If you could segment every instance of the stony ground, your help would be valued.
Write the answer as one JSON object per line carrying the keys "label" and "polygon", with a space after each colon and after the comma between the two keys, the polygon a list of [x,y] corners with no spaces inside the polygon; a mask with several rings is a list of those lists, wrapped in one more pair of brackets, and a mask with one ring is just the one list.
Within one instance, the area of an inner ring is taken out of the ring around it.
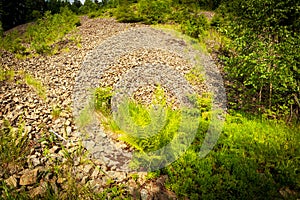
{"label": "stony ground", "polygon": [[[78,129],[75,123],[75,119],[88,100],[88,89],[100,86],[112,86],[118,89],[120,95],[124,89],[124,85],[130,85],[124,90],[147,105],[157,83],[153,79],[165,84],[164,90],[166,91],[169,101],[174,101],[177,108],[183,100],[182,94],[187,91],[199,93],[208,90],[216,93],[215,97],[218,107],[225,108],[221,77],[208,56],[190,49],[183,40],[175,38],[171,35],[142,25],[117,23],[112,19],[90,19],[83,17],[81,21],[82,25],[65,38],[77,38],[73,41],[66,39],[63,50],[56,55],[17,59],[11,53],[3,52],[0,63],[4,69],[13,69],[20,72],[16,74],[13,81],[0,82],[0,126],[7,119],[16,128],[21,118],[25,123],[25,129],[31,142],[32,147],[25,165],[20,167],[8,166],[9,170],[4,173],[0,173],[0,178],[18,190],[28,190],[33,198],[43,192],[43,183],[50,180],[54,188],[65,186],[66,179],[53,176],[42,176],[48,167],[52,167],[58,163],[62,166],[70,161],[70,158],[66,158],[64,151],[71,152],[78,151],[78,147],[83,131]],[[127,171],[128,159],[132,158],[131,151],[125,144],[118,141],[108,133],[103,131],[96,122],[87,128],[91,132],[88,138],[83,139],[84,145],[90,152],[86,162],[82,162],[80,156],[72,158],[72,168],[76,181],[82,184],[90,184],[97,191],[102,191],[110,185],[109,180],[113,180],[115,184],[126,183],[128,190],[134,198],[151,199],[176,199],[175,195],[164,188],[163,184],[167,177],[163,176],[153,180],[145,180],[146,173],[140,172],[138,180],[134,180],[131,173]],[[206,84],[199,87],[191,86],[182,78],[199,62],[208,71]],[[22,73],[19,71],[24,71],[42,82],[46,89],[46,98],[41,98],[34,89],[21,81]],[[133,86],[132,81],[140,83]],[[54,136],[53,140],[49,143],[49,138]],[[139,69],[146,66],[147,70]],[[96,127],[96,132],[91,130]],[[148,78],[153,75],[154,79]],[[65,166],[61,169],[67,170]],[[195,59],[198,55],[199,60]],[[79,154],[86,151],[82,150]],[[129,91],[128,87],[133,89]]]}

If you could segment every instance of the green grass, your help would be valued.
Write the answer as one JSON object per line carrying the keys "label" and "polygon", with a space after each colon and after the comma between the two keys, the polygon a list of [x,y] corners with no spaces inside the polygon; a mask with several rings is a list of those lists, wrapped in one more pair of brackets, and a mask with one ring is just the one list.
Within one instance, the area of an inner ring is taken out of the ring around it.
{"label": "green grass", "polygon": [[38,80],[32,77],[31,75],[27,74],[26,74],[24,78],[27,85],[31,86],[36,92],[39,96],[40,98],[45,99],[46,99],[46,89],[41,82],[41,81]]}
{"label": "green grass", "polygon": [[80,25],[79,18],[68,9],[64,7],[59,14],[50,15],[50,12],[46,12],[43,18],[39,19],[35,22],[27,26],[25,34],[21,34],[16,31],[11,32],[0,38],[0,48],[11,52],[16,54],[20,57],[29,55],[33,53],[42,54],[52,54],[58,51],[60,47],[58,42],[63,40],[64,36],[69,32],[75,28],[73,27]]}
{"label": "green grass", "polygon": [[61,107],[57,105],[53,106],[52,105],[51,117],[52,115],[53,119],[57,119],[60,115],[62,111]]}
{"label": "green grass", "polygon": [[185,75],[186,81],[187,79],[190,83],[190,84],[194,85],[203,84],[204,81],[203,70],[204,72],[203,67],[197,66],[196,66],[192,69],[186,74]]}
{"label": "green grass", "polygon": [[[300,129],[299,124],[294,126],[288,126],[279,121],[274,121],[262,118],[260,119],[251,115],[241,114],[233,112],[227,115],[224,127],[221,135],[213,150],[204,159],[199,156],[200,150],[206,134],[210,125],[211,105],[211,99],[209,94],[203,94],[202,98],[191,97],[191,101],[195,102],[197,106],[197,111],[201,114],[198,123],[198,127],[196,136],[192,144],[182,156],[174,162],[163,169],[153,172],[154,176],[148,175],[149,179],[156,177],[155,174],[168,175],[167,188],[175,192],[179,198],[200,199],[296,199],[300,197]],[[129,100],[119,107],[120,111],[125,117],[118,119],[124,123],[117,127],[121,135],[120,139],[132,146],[139,152],[133,160],[131,164],[133,168],[144,166],[144,163],[149,163],[149,159],[154,163],[166,159],[161,155],[148,156],[147,153],[152,152],[172,142],[177,133],[180,110],[173,111],[165,108],[165,115],[157,115],[168,120],[164,127],[159,131],[155,131],[158,126],[151,129],[150,125],[153,121],[156,125],[162,122],[155,121],[151,108],[134,101]],[[163,93],[156,91],[157,97],[164,106]],[[176,145],[174,145],[171,152],[177,152]],[[147,137],[151,133],[159,133],[152,136],[154,137]],[[120,125],[120,123],[116,122],[114,124]],[[144,137],[141,133],[145,133]]]}
{"label": "green grass", "polygon": [[13,70],[7,70],[3,69],[0,65],[0,81],[13,81],[15,76],[15,71]]}
{"label": "green grass", "polygon": [[[300,131],[299,127],[289,127],[279,122],[275,122],[267,120],[250,119],[243,115],[235,113],[226,117],[226,122],[222,134],[213,150],[203,160],[199,156],[199,152],[201,145],[201,136],[194,143],[184,156],[179,159],[171,165],[162,170],[162,174],[166,174],[170,177],[166,186],[181,197],[188,197],[191,199],[281,199],[284,197],[279,193],[286,188],[294,192],[285,193],[287,199],[295,199],[299,198],[300,184],[300,176],[299,172],[300,160]],[[202,127],[206,127],[197,134],[202,135],[207,130],[208,124],[203,122]]]}
{"label": "green grass", "polygon": [[22,120],[20,118],[18,127],[12,127],[8,121],[4,119],[4,123],[2,127],[0,127],[0,171],[4,172],[4,174],[9,174],[10,169],[15,167],[17,168],[21,167],[26,160],[25,159],[26,155],[28,155],[30,149],[29,148],[28,144],[29,144],[27,132],[25,130],[25,126]]}
{"label": "green grass", "polygon": [[[155,93],[155,97],[152,102],[154,104],[158,107],[146,106],[141,104],[133,100],[127,99],[121,104],[119,105],[118,112],[114,119],[111,112],[110,103],[112,95],[112,92],[111,88],[100,88],[96,89],[94,102],[95,109],[107,118],[106,122],[114,127],[108,127],[112,130],[121,134],[120,139],[128,143],[140,151],[151,151],[165,145],[173,137],[174,133],[178,128],[178,124],[180,120],[180,111],[175,111],[168,107],[166,101],[163,89],[158,87]],[[159,135],[155,133],[160,132]],[[162,122],[162,118],[165,118]]]}
{"label": "green grass", "polygon": [[17,71],[9,69],[3,69],[0,65],[0,81],[16,81],[17,85],[19,83],[23,83],[25,82],[28,86],[32,87],[39,97],[45,100],[47,96],[46,95],[46,90],[45,86],[43,86],[42,82],[36,79],[32,76],[31,75],[26,73],[23,71]]}

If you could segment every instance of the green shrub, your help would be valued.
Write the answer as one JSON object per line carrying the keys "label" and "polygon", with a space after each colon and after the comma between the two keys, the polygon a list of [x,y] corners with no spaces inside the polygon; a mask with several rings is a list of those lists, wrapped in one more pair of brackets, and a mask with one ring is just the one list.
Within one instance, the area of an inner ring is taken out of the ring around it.
{"label": "green shrub", "polygon": [[144,23],[148,24],[152,24],[163,23],[167,21],[169,13],[170,15],[171,13],[171,1],[167,0],[149,0],[151,1],[144,0],[140,0],[138,3],[138,11],[139,15],[143,20]]}
{"label": "green shrub", "polygon": [[[133,102],[127,102],[129,103],[123,106],[128,106],[129,111],[129,115],[128,124],[132,121],[137,125],[136,128],[129,128],[126,130],[121,130],[124,131],[120,139],[128,143],[134,147],[138,150],[142,152],[149,152],[157,150],[163,147],[171,141],[175,136],[178,130],[181,117],[180,111],[173,111],[172,109],[160,110],[163,108],[146,108]],[[162,128],[160,127],[160,123],[164,123]],[[150,136],[155,132],[157,133],[153,136]],[[162,117],[165,115],[165,119]],[[165,114],[162,114],[163,111]],[[122,107],[119,108],[122,109]]]}
{"label": "green shrub", "polygon": [[79,13],[82,14],[86,14],[97,11],[98,7],[98,5],[91,0],[85,0],[84,5],[82,5],[79,9]]}
{"label": "green shrub", "polygon": [[211,26],[217,28],[219,28],[221,26],[223,19],[219,14],[215,14],[210,23]]}
{"label": "green shrub", "polygon": [[194,38],[199,38],[201,39],[204,33],[208,28],[208,24],[207,20],[203,15],[195,16],[191,15],[188,19],[184,20],[181,24],[181,29],[183,33]]}
{"label": "green shrub", "polygon": [[300,39],[299,32],[300,28],[298,7],[300,2],[289,1],[285,1],[279,4],[273,0],[267,1],[260,0],[254,1],[245,1],[235,0],[230,3],[226,2],[219,8],[219,17],[214,18],[214,24],[219,23],[219,31],[231,39],[231,43],[227,46],[228,50],[220,57],[225,64],[226,77],[230,82],[230,103],[234,109],[243,109],[247,111],[265,114],[272,118],[285,118],[289,121],[299,118],[300,105],[298,100],[300,91],[299,84],[300,77],[299,66],[299,48],[294,48],[300,45]]}
{"label": "green shrub", "polygon": [[42,17],[42,16],[41,12],[37,10],[33,10],[31,16],[33,19],[38,19]]}
{"label": "green shrub", "polygon": [[13,53],[24,54],[26,54],[27,49],[23,46],[22,41],[20,34],[16,31],[13,31],[3,37],[0,38],[0,48],[5,49]]}
{"label": "green shrub", "polygon": [[94,93],[94,106],[96,110],[100,111],[107,116],[108,115],[110,114],[111,106],[111,99],[113,94],[112,92],[112,88],[108,87],[106,88],[97,88]]}
{"label": "green shrub", "polygon": [[130,23],[139,22],[143,20],[138,16],[137,12],[134,11],[135,7],[124,4],[123,4],[119,6],[118,7],[115,12],[116,19],[120,22]]}
{"label": "green shrub", "polygon": [[[98,94],[94,105],[106,118],[101,120],[106,125],[110,125],[110,129],[120,135],[119,139],[127,143],[136,149],[136,153],[131,163],[131,168],[137,168],[142,167],[149,170],[156,169],[169,160],[175,160],[187,147],[192,141],[191,131],[197,131],[197,127],[199,126],[199,118],[202,112],[210,111],[211,107],[210,108],[211,101],[207,99],[196,96],[191,96],[190,101],[196,108],[184,108],[173,110],[172,105],[168,105],[164,91],[161,87],[157,87],[151,105],[147,106],[130,99],[126,99],[119,104],[117,113],[113,117],[109,111],[111,94],[110,88],[100,88],[96,90]],[[166,150],[162,148],[166,146]],[[211,99],[208,95],[207,98]]]}
{"label": "green shrub", "polygon": [[[29,150],[28,141],[28,134],[25,130],[25,125],[21,119],[19,119],[19,124],[17,128],[11,126],[9,122],[10,121],[5,120],[3,125],[0,129],[0,170],[5,172],[6,175],[9,176],[10,170],[8,166],[9,164],[13,165],[14,164],[21,166],[26,162],[26,155],[28,155],[30,148]],[[4,177],[7,178],[9,177]]]}

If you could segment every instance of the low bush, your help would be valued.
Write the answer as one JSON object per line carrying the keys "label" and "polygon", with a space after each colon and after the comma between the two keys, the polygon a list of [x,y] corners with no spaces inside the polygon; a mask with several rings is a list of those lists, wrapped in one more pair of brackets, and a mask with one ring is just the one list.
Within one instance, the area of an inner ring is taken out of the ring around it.
{"label": "low bush", "polygon": [[127,5],[123,4],[125,5],[121,5],[117,7],[114,15],[115,15],[117,20],[120,22],[130,23],[139,22],[143,20],[141,17],[139,17],[135,7],[135,5],[130,5],[132,6]]}
{"label": "low bush", "polygon": [[147,24],[152,24],[163,23],[167,21],[168,17],[171,13],[171,1],[167,0],[159,0],[157,1],[153,0],[149,1],[145,0],[140,0],[138,3],[138,12],[141,19],[142,17],[143,22]]}
{"label": "low bush", "polygon": [[206,18],[202,15],[197,16],[193,15],[191,15],[186,19],[181,21],[181,29],[183,33],[191,37],[201,39],[205,32],[208,28],[208,23]]}
{"label": "low bush", "polygon": [[[147,106],[130,99],[126,99],[118,106],[118,110],[112,117],[112,113],[106,111],[110,105],[110,101],[111,95],[107,95],[107,93],[102,91],[110,91],[105,88],[100,88],[96,91],[101,91],[97,96],[95,106],[107,119],[101,121],[106,123],[106,126],[110,125],[109,129],[119,134],[120,135],[119,139],[127,143],[136,150],[135,156],[131,163],[131,167],[136,168],[142,168],[151,170],[159,167],[170,160],[175,160],[182,152],[191,141],[191,131],[197,131],[198,122],[200,114],[210,110],[211,101],[194,96],[189,97],[190,101],[194,106],[196,108],[182,108],[174,110],[171,105],[167,103],[166,97],[162,88],[158,87],[154,93],[154,97],[152,101],[151,105]],[[162,148],[167,146],[167,150]],[[178,143],[179,139],[182,143]],[[152,164],[148,166],[149,162]]]}

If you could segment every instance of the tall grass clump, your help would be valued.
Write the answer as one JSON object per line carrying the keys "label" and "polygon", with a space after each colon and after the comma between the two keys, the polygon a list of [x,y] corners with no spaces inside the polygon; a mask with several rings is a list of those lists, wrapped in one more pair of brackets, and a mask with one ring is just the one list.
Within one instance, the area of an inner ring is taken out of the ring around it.
{"label": "tall grass clump", "polygon": [[21,167],[26,161],[26,155],[28,155],[29,151],[30,150],[28,145],[29,143],[27,132],[25,130],[25,124],[21,121],[23,120],[19,120],[19,124],[17,128],[16,127],[12,127],[8,121],[4,120],[3,126],[0,129],[0,170],[5,174],[8,176],[10,175],[11,167],[16,168],[17,166]]}
{"label": "tall grass clump", "polygon": [[24,78],[27,85],[31,86],[42,99],[46,99],[46,89],[40,81],[32,77],[31,75],[27,74],[26,74]]}
{"label": "tall grass clump", "polygon": [[4,67],[0,66],[0,81],[13,81],[15,76],[15,71],[13,70],[7,70],[2,68]]}

